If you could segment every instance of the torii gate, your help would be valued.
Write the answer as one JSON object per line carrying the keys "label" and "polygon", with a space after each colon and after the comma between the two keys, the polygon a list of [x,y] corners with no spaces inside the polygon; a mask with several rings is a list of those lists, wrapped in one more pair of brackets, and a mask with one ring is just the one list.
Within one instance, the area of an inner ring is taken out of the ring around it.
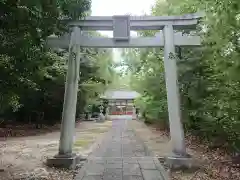
{"label": "torii gate", "polygon": [[[82,20],[75,21],[68,23],[69,27],[73,27],[70,34],[60,38],[52,37],[48,37],[48,45],[52,47],[65,48],[69,48],[69,57],[64,100],[60,141],[58,154],[53,158],[47,161],[49,165],[65,167],[74,167],[79,159],[76,155],[72,153],[73,138],[75,125],[75,119],[77,98],[80,62],[81,56],[80,47],[114,48],[133,48],[156,47],[164,47],[164,61],[167,96],[169,120],[173,157],[183,158],[187,157],[186,149],[184,139],[184,133],[181,118],[178,83],[177,76],[177,70],[175,54],[175,46],[200,46],[200,37],[198,36],[183,35],[182,33],[174,33],[174,30],[195,30],[201,16],[196,14],[187,14],[189,15],[177,16],[162,16],[158,17],[148,16],[135,17],[131,16],[94,17],[95,16],[87,17]],[[140,37],[130,38],[130,30],[157,30],[161,31],[154,37]],[[99,37],[90,37],[84,32],[90,30],[106,30],[113,31],[113,38]],[[76,54],[76,58],[72,57],[74,52]]]}

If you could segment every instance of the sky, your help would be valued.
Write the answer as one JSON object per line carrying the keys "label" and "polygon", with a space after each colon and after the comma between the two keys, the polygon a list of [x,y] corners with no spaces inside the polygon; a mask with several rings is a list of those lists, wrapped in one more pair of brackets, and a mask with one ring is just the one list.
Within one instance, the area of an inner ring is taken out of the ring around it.
{"label": "sky", "polygon": [[149,11],[152,5],[154,4],[155,0],[92,0],[92,15],[94,16],[98,16],[103,15],[101,16],[119,15],[123,15],[127,13],[130,13],[134,15],[140,15],[146,12],[151,12]]}
{"label": "sky", "polygon": [[[156,0],[92,0],[92,9],[91,7],[92,12],[92,16],[104,16],[123,15],[127,15],[125,14],[133,15],[137,15],[150,14],[151,10],[151,8],[154,4]],[[112,36],[112,32],[102,32],[102,33],[107,35]]]}
{"label": "sky", "polygon": [[[91,7],[92,12],[92,16],[104,16],[123,15],[127,15],[125,14],[133,15],[137,15],[150,14],[151,10],[151,8],[154,4],[156,0],[92,0],[92,9]],[[114,60],[117,61],[120,59],[120,54],[119,50],[115,49],[114,50]],[[103,34],[112,37],[112,32],[100,32]],[[131,34],[134,35],[134,33]]]}
{"label": "sky", "polygon": [[150,13],[151,6],[154,4],[155,0],[92,0],[92,15],[95,16],[102,16],[121,15],[129,14],[134,15],[141,15],[145,13]]}

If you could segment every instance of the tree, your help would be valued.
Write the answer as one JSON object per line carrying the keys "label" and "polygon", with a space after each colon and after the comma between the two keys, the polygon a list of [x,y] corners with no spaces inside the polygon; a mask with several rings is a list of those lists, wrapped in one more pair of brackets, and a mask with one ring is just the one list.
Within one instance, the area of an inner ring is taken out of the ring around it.
{"label": "tree", "polygon": [[[212,0],[207,1],[195,0],[185,0],[181,1],[175,0],[169,0],[165,1],[157,0],[152,10],[152,15],[178,15],[202,11],[206,11],[206,18],[203,19],[197,33],[201,35],[203,42],[202,47],[193,49],[189,48],[181,48],[181,56],[178,61],[179,77],[179,82],[181,97],[184,125],[187,130],[202,138],[209,140],[215,146],[226,146],[235,151],[240,148],[240,124],[238,111],[240,103],[239,99],[240,95],[238,90],[239,78],[238,74],[240,54],[239,47],[239,31],[240,27],[239,20],[240,1],[236,0],[222,0],[218,1]],[[166,116],[167,108],[163,67],[162,50],[148,49],[146,50],[135,50],[130,53],[125,54],[126,63],[133,72],[132,81],[132,85],[137,91],[144,92],[144,96],[138,102],[145,113],[147,120],[159,122],[167,120]],[[147,36],[156,32],[151,31],[140,33],[141,36]]]}
{"label": "tree", "polygon": [[[10,0],[0,0],[0,37],[1,41],[0,48],[0,92],[1,116],[6,119],[10,118],[15,119],[20,122],[24,122],[53,123],[60,120],[61,116],[64,93],[65,76],[67,67],[66,62],[69,54],[65,51],[56,51],[46,48],[45,41],[48,36],[53,34],[60,35],[65,33],[67,29],[63,20],[79,19],[89,12],[90,4],[90,0],[69,0],[65,1],[55,0],[22,0],[18,1]],[[106,85],[105,81],[111,81],[111,67],[109,67],[111,60],[111,52],[104,50],[87,49],[84,54],[87,56],[88,61],[81,64],[81,79],[79,91],[78,107],[78,111],[82,111],[87,104],[89,98],[95,98],[104,89]],[[108,68],[109,72],[102,73],[101,69]],[[94,84],[91,88],[93,96],[91,94],[88,87]]]}

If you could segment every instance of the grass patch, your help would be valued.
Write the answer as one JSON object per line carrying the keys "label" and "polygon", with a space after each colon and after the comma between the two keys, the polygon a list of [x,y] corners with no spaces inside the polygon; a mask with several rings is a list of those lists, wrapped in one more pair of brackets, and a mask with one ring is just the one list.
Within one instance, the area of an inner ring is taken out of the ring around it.
{"label": "grass patch", "polygon": [[93,129],[89,129],[88,132],[91,133],[103,133],[107,132],[108,129],[106,128],[97,128]]}
{"label": "grass patch", "polygon": [[88,144],[92,142],[92,140],[88,139],[80,139],[76,140],[76,142],[74,143],[74,147],[84,147],[88,145]]}

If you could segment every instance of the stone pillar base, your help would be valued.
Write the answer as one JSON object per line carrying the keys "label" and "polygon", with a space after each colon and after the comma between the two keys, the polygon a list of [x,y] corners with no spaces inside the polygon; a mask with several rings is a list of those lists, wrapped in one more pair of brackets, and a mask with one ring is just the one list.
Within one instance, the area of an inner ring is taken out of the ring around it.
{"label": "stone pillar base", "polygon": [[107,113],[105,116],[105,120],[109,120],[109,115]]}
{"label": "stone pillar base", "polygon": [[199,166],[195,159],[193,159],[190,155],[182,156],[173,156],[175,155],[171,156],[165,157],[165,161],[167,165],[168,165],[170,169],[191,169],[195,168],[194,169],[198,167]]}
{"label": "stone pillar base", "polygon": [[105,117],[101,112],[100,115],[98,119],[98,120],[95,121],[97,122],[105,122],[106,118]]}
{"label": "stone pillar base", "polygon": [[73,154],[71,155],[57,155],[52,158],[47,159],[46,165],[50,167],[62,168],[71,169],[75,169],[78,164],[80,164],[81,161],[86,160],[79,155]]}

